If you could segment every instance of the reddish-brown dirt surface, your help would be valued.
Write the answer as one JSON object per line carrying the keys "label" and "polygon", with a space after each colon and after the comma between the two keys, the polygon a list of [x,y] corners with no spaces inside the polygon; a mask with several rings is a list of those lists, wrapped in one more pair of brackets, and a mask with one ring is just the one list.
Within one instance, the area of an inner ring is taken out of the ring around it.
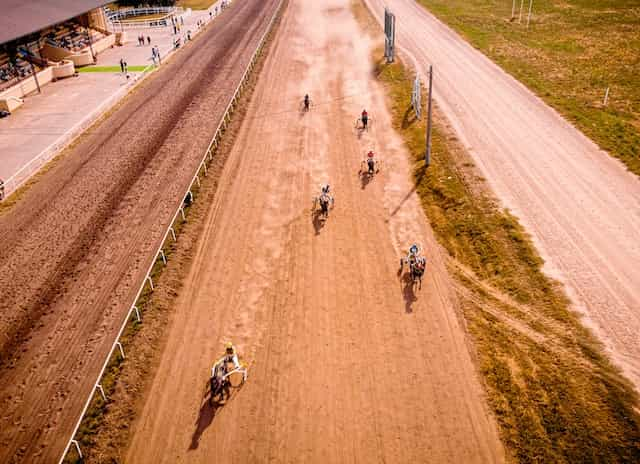
{"label": "reddish-brown dirt surface", "polygon": [[[501,462],[505,458],[494,421],[487,412],[481,386],[470,355],[456,301],[441,252],[426,221],[410,181],[410,170],[402,143],[393,132],[383,92],[371,75],[371,44],[352,17],[349,0],[291,0],[224,170],[215,202],[211,204],[194,261],[176,305],[158,371],[145,398],[143,412],[134,425],[126,463],[257,462],[326,463],[421,462]],[[204,395],[212,362],[220,355],[225,340],[232,340],[249,366],[249,380],[220,408],[211,407]],[[399,270],[399,259],[412,241],[421,242],[430,263],[421,289],[411,287]],[[324,182],[330,182],[337,202],[325,224],[312,216],[312,199]],[[361,161],[369,147],[377,151],[384,163],[382,171],[368,181],[358,176]],[[365,106],[373,117],[373,129],[358,135],[353,121]],[[313,102],[310,113],[301,113],[302,96],[308,92]]]}
{"label": "reddish-brown dirt surface", "polygon": [[0,218],[0,408],[0,462],[54,462],[59,458],[114,339],[175,208],[207,146],[231,96],[277,5],[277,0],[243,0],[237,2],[192,43],[162,67],[69,154],[44,175],[9,213]]}

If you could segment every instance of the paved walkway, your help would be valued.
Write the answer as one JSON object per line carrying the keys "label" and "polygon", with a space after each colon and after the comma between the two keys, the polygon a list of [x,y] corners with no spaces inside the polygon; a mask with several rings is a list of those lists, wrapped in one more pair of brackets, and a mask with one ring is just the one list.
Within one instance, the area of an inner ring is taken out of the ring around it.
{"label": "paved walkway", "polygon": [[[7,194],[11,193],[88,126],[126,94],[139,78],[141,73],[130,73],[130,80],[118,72],[81,72],[78,76],[50,83],[42,87],[42,93],[27,97],[24,104],[10,116],[0,120],[0,178],[5,181]],[[141,29],[130,29],[127,34],[127,43],[123,46],[116,46],[98,55],[97,66],[118,66],[122,57],[130,66],[143,66],[152,65],[151,46],[158,46],[162,57],[166,57],[173,49],[173,42],[178,36],[182,41],[190,30],[192,38],[200,31],[196,23],[201,20],[206,22],[215,18],[214,11],[220,2],[216,2],[207,10],[195,10],[185,18],[179,34],[173,34],[173,27]],[[137,40],[138,33],[151,38],[151,45],[139,46]]]}

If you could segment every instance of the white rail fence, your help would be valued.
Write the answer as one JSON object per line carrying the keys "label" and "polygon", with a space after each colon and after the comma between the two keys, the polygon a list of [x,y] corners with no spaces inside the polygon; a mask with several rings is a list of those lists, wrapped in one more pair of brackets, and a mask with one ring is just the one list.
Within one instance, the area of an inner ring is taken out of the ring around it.
{"label": "white rail fence", "polygon": [[[115,10],[111,10],[105,6],[104,11],[109,23],[109,27],[111,31],[122,31],[126,29],[141,28],[151,28],[166,27],[171,24],[171,17],[188,16],[191,14],[191,8],[186,11],[181,7],[156,7],[134,8]],[[143,17],[151,15],[160,16],[152,19]]]}
{"label": "white rail fence", "polygon": [[106,15],[109,20],[120,20],[138,16],[166,14],[180,14],[185,10],[181,7],[162,7],[158,6],[156,7],[130,8],[126,8],[114,10],[110,10],[107,6],[104,10]]}
{"label": "white rail fence", "polygon": [[79,458],[83,458],[79,444],[75,437],[85,415],[97,391],[106,402],[107,397],[102,386],[101,381],[114,353],[117,348],[121,358],[125,359],[125,352],[120,340],[133,315],[138,322],[142,321],[140,312],[136,304],[148,283],[150,290],[154,290],[152,275],[155,266],[160,258],[165,266],[167,261],[164,251],[165,245],[171,236],[171,243],[177,241],[176,232],[174,226],[177,220],[186,221],[185,206],[188,197],[189,203],[195,200],[193,193],[194,184],[200,185],[201,172],[206,176],[208,163],[212,160],[219,143],[221,136],[226,129],[231,119],[231,115],[237,104],[240,94],[247,82],[247,78],[253,69],[262,50],[267,36],[272,29],[275,21],[282,7],[284,0],[280,0],[267,28],[261,38],[256,49],[253,54],[247,67],[226,108],[222,119],[218,125],[214,135],[187,189],[181,198],[175,213],[163,237],[133,302],[123,322],[95,383],[91,393],[87,399],[85,405],[62,455],[58,464],[63,463],[73,445]]}

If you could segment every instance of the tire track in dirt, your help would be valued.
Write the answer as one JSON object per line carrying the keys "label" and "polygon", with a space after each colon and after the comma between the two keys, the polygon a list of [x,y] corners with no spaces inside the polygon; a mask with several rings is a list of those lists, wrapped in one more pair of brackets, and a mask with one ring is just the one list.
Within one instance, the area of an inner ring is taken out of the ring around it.
{"label": "tire track in dirt", "polygon": [[244,0],[236,4],[132,94],[85,139],[38,181],[12,211],[0,218],[0,234],[4,239],[0,255],[0,343],[2,355],[0,377],[0,462],[49,462],[57,459],[71,431],[117,331],[148,266],[149,260],[173,213],[177,200],[185,189],[250,58],[276,5],[276,1]]}

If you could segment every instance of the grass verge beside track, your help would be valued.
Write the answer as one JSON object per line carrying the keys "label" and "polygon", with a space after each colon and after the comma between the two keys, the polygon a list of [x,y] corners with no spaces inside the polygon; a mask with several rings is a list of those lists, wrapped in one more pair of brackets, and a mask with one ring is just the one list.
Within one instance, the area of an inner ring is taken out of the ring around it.
{"label": "grass verge beside track", "polygon": [[438,239],[451,256],[451,271],[456,277],[465,318],[475,346],[490,405],[500,426],[502,439],[510,453],[520,462],[640,462],[640,420],[636,410],[638,399],[631,385],[608,360],[594,336],[582,325],[578,316],[569,310],[569,304],[560,287],[543,274],[541,260],[528,237],[514,217],[500,209],[475,172],[473,164],[436,110],[432,165],[427,169],[424,164],[424,122],[414,120],[410,103],[413,78],[400,63],[390,64],[378,61],[374,73],[387,90],[395,128],[403,137],[414,159],[414,177],[419,197]]}
{"label": "grass verge beside track", "polygon": [[[474,46],[479,49],[557,110],[601,147],[624,162],[630,171],[640,174],[640,0],[534,0],[530,27],[526,27],[528,1],[524,3],[522,23],[518,23],[520,1],[516,2],[516,19],[509,22],[513,2],[508,0],[418,0],[422,5],[463,36]],[[604,107],[603,102],[606,88],[610,87],[608,104]]]}
{"label": "grass verge beside track", "polygon": [[[90,67],[83,67],[76,70],[79,73],[120,73],[121,71],[120,66],[92,66]],[[133,72],[141,72],[148,68],[152,69],[147,66],[143,65],[137,65],[135,66],[128,66],[128,71]]]}
{"label": "grass verge beside track", "polygon": [[185,8],[190,8],[196,10],[201,10],[208,9],[217,0],[180,0],[177,2],[177,6]]}

